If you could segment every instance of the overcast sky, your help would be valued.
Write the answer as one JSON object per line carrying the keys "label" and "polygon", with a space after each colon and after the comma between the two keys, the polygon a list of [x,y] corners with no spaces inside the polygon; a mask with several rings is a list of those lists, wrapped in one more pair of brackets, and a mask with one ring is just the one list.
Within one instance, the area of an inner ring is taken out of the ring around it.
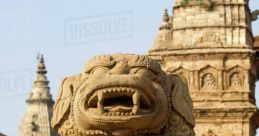
{"label": "overcast sky", "polygon": [[[163,10],[168,7],[171,15],[171,11],[174,1],[172,0],[155,1],[145,0],[130,0],[126,1],[118,0],[112,0],[106,1],[102,0],[75,0],[71,1],[59,0],[54,1],[50,0],[39,1],[31,0],[0,0],[0,95],[0,131],[10,136],[14,136],[18,135],[18,129],[19,125],[27,106],[25,102],[31,89],[32,83],[35,78],[36,60],[37,52],[44,53],[48,72],[47,76],[50,81],[51,92],[56,99],[57,89],[61,80],[66,76],[72,75],[80,72],[85,63],[89,58],[98,54],[104,54],[119,52],[127,53],[144,54],[150,49],[162,20]],[[88,28],[81,25],[94,22],[106,23],[105,20],[114,20],[117,22],[112,22],[109,26],[108,34],[104,31],[95,31],[94,27]],[[259,34],[259,21],[253,23],[253,29],[255,35]],[[251,10],[259,6],[258,0],[251,0]],[[92,33],[85,33],[89,28]]]}

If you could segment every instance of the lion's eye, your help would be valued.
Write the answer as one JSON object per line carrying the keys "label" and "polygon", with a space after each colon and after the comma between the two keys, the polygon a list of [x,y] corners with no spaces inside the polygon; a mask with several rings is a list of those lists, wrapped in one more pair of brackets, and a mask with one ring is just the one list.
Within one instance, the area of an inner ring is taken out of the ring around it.
{"label": "lion's eye", "polygon": [[139,74],[143,75],[148,73],[148,70],[143,68],[133,68],[133,70],[132,68],[130,72],[133,74]]}
{"label": "lion's eye", "polygon": [[130,71],[131,74],[142,75],[140,76],[148,77],[152,79],[155,77],[154,73],[151,71],[147,69],[143,68],[132,68]]}
{"label": "lion's eye", "polygon": [[110,69],[107,67],[97,66],[99,67],[95,67],[91,72],[91,74],[97,75],[106,74]]}

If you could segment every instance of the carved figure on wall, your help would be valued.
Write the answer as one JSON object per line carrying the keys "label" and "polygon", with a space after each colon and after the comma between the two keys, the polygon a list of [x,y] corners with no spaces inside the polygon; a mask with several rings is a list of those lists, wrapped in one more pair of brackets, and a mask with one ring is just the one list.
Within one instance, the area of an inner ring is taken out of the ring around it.
{"label": "carved figure on wall", "polygon": [[201,37],[197,39],[196,44],[197,45],[202,47],[205,46],[222,46],[223,44],[222,40],[221,39],[220,34],[211,32],[208,32],[204,33]]}
{"label": "carved figure on wall", "polygon": [[230,85],[233,87],[240,86],[242,85],[242,80],[239,73],[234,73],[231,77],[230,81]]}
{"label": "carved figure on wall", "polygon": [[216,82],[215,78],[212,73],[208,73],[204,75],[203,78],[202,82],[203,86],[203,88],[210,89],[214,89],[216,86]]}
{"label": "carved figure on wall", "polygon": [[207,133],[202,135],[203,136],[217,136],[212,130],[208,130],[208,132]]}
{"label": "carved figure on wall", "polygon": [[195,123],[194,117],[192,111],[192,101],[189,94],[187,83],[182,77],[175,75],[168,75],[161,69],[159,64],[155,61],[150,59],[146,56],[123,54],[115,54],[111,55],[104,55],[95,57],[88,62],[81,74],[74,76],[65,78],[61,84],[57,100],[54,107],[54,111],[52,119],[52,127],[62,136],[132,136],[170,136],[168,135],[194,136],[193,128]]}
{"label": "carved figure on wall", "polygon": [[37,122],[38,118],[38,115],[37,114],[33,114],[31,117],[31,121],[29,125],[30,130],[34,133],[35,133],[36,136],[36,132],[38,128]]}

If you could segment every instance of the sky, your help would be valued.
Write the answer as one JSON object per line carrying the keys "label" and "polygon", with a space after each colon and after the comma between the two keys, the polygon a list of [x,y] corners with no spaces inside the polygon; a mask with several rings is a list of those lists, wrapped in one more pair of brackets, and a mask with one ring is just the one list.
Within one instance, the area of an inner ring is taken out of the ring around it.
{"label": "sky", "polygon": [[[50,82],[50,86],[53,99],[56,99],[57,90],[62,79],[67,76],[76,74],[81,72],[82,68],[89,58],[99,54],[107,54],[120,52],[125,53],[146,54],[153,42],[158,31],[158,28],[161,23],[164,9],[167,7],[172,15],[171,11],[174,1],[172,0],[155,1],[145,0],[127,0],[129,1],[113,0],[106,1],[96,0],[92,1],[88,0],[75,0],[71,1],[67,0],[46,0],[42,1],[28,0],[0,0],[0,96],[0,131],[10,136],[17,136],[20,122],[21,121],[27,106],[25,102],[32,87],[32,83],[35,78],[36,63],[36,54],[39,52],[44,54],[48,72],[47,76]],[[254,35],[259,35],[259,20],[253,23],[253,31]],[[259,0],[250,0],[251,10],[259,8]],[[257,87],[256,91],[259,91],[259,87]],[[81,24],[90,24],[86,26]],[[257,99],[259,99],[257,92]]]}

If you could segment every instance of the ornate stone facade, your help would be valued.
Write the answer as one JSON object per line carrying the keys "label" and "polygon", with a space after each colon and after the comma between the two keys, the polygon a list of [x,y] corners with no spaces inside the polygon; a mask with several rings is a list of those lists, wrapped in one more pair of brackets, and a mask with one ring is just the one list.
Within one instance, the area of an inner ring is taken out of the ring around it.
{"label": "ornate stone facade", "polygon": [[173,75],[169,75],[162,71],[159,63],[145,56],[126,54],[114,54],[112,55],[106,55],[96,56],[87,63],[82,73],[71,77],[67,77],[62,81],[57,100],[54,107],[54,111],[52,119],[52,127],[56,129],[61,136],[195,136],[193,129],[195,120],[192,111],[192,101],[190,97],[187,83],[181,76]]}
{"label": "ornate stone facade", "polygon": [[257,11],[251,13],[248,4],[249,0],[178,0],[173,8],[173,16],[169,16],[166,9],[164,16],[163,22],[159,29],[158,34],[153,46],[149,51],[149,57],[158,60],[161,64],[163,69],[169,73],[179,74],[186,78],[189,86],[192,99],[194,103],[194,110],[196,122],[195,131],[197,136],[255,136],[257,126],[253,120],[259,116],[255,112],[257,109],[255,103],[255,89],[256,75],[258,68],[256,65],[256,57],[253,49],[254,39],[252,34],[251,21],[256,19],[257,15]]}
{"label": "ornate stone facade", "polygon": [[20,125],[19,135],[22,136],[56,136],[56,134],[53,130],[50,125],[50,120],[52,116],[52,109],[54,102],[52,99],[50,92],[50,89],[48,85],[49,81],[47,79],[45,75],[47,72],[45,68],[44,59],[42,54],[39,59],[37,74],[38,74],[36,80],[34,81],[34,85],[31,93],[29,97],[26,102],[27,102],[28,106],[27,111],[26,111],[23,119]]}

